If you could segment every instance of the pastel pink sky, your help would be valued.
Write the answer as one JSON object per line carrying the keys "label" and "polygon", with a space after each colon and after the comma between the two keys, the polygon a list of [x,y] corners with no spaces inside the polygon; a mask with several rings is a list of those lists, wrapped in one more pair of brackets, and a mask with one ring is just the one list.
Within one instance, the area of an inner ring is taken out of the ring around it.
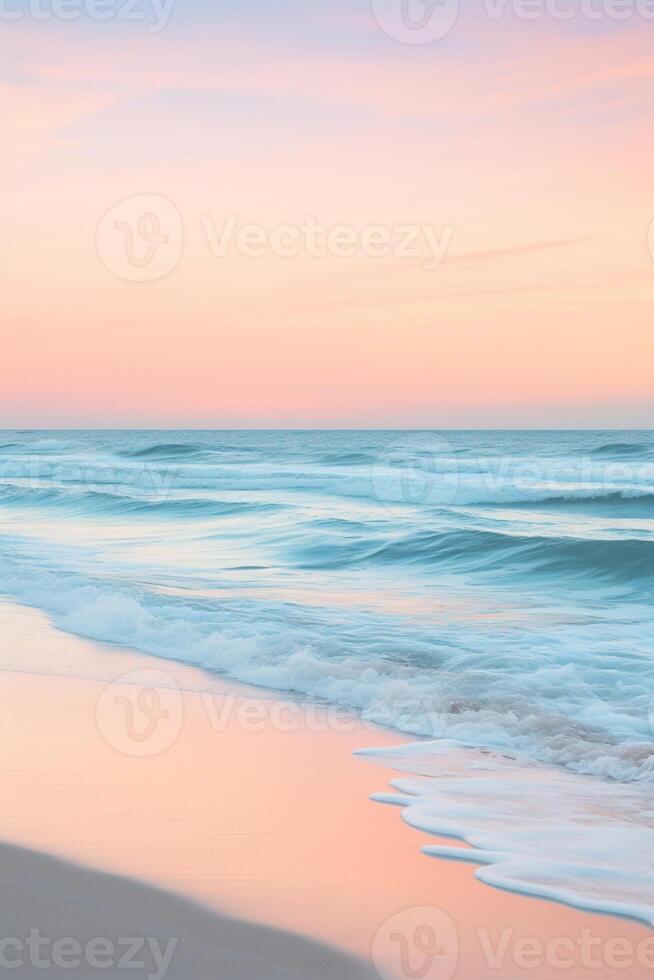
{"label": "pastel pink sky", "polygon": [[[650,427],[654,416],[653,354],[654,263],[647,242],[654,214],[653,21],[623,23],[490,21],[481,14],[462,16],[451,35],[430,45],[404,45],[384,35],[365,4],[256,2],[247,9],[222,1],[210,12],[198,0],[177,10],[160,33],[149,33],[145,22],[38,22],[28,16],[1,24],[0,93],[4,146],[0,169],[4,233],[0,426],[547,426]],[[451,236],[441,265],[427,269],[424,257],[242,255],[234,244],[223,257],[213,254],[206,236],[207,221],[219,232],[230,215],[241,225],[300,226],[308,215],[327,226],[428,225]],[[179,259],[167,276],[143,283],[120,278],[107,255],[126,240],[96,241],[97,224],[116,203],[140,195],[160,195],[173,203],[184,223]]]}

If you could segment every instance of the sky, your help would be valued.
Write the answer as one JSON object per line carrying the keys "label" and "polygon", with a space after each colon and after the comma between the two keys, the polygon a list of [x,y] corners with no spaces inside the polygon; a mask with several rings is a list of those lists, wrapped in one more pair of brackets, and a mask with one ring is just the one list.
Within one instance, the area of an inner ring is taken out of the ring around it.
{"label": "sky", "polygon": [[0,303],[0,427],[652,427],[654,331],[654,3],[643,0],[465,0],[430,9],[420,0],[93,0],[0,0],[0,109],[4,144],[0,156],[3,240]]}

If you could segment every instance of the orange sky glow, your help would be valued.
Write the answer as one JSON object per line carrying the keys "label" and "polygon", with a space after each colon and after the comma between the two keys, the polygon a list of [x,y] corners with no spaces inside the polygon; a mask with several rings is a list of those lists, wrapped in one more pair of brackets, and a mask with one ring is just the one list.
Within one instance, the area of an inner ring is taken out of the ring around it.
{"label": "orange sky glow", "polygon": [[[654,231],[653,22],[620,21],[489,19],[482,10],[462,13],[449,35],[432,43],[406,44],[383,31],[367,4],[222,3],[178,2],[165,26],[153,33],[145,21],[36,19],[29,11],[3,24],[0,39],[0,101],[4,144],[0,164],[5,242],[0,310],[3,346],[0,418],[4,427],[25,426],[650,427],[654,405],[652,380],[654,277]],[[324,229],[318,245],[306,238],[307,219]]]}

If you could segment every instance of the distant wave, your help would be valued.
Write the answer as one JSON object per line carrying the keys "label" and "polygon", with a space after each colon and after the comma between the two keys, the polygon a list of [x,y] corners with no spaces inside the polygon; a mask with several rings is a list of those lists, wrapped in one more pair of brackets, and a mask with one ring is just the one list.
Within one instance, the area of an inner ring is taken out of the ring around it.
{"label": "distant wave", "polygon": [[355,536],[338,540],[312,542],[295,548],[294,556],[304,567],[330,569],[381,564],[440,566],[443,571],[457,568],[463,571],[500,574],[504,577],[512,577],[529,572],[561,576],[573,576],[574,580],[605,581],[636,585],[654,581],[654,539],[582,539],[571,537],[525,536],[473,529],[441,532],[418,532],[389,539]]}
{"label": "distant wave", "polygon": [[619,442],[617,443],[607,443],[591,450],[591,455],[601,457],[617,457],[632,458],[651,455],[654,446],[637,443],[629,443]]}
{"label": "distant wave", "polygon": [[240,514],[269,512],[281,509],[281,505],[267,503],[176,498],[151,499],[103,491],[89,490],[85,491],[48,488],[36,488],[0,485],[0,506],[17,505],[23,507],[56,508],[79,514],[86,512],[90,517],[115,516],[130,516],[181,518],[210,518]]}
{"label": "distant wave", "polygon": [[0,480],[52,480],[54,484],[122,486],[152,490],[170,486],[187,491],[242,491],[262,493],[281,491],[296,495],[311,494],[370,502],[395,520],[412,509],[420,509],[428,518],[428,509],[438,507],[551,504],[557,500],[568,502],[589,500],[594,507],[602,498],[618,506],[621,497],[625,502],[654,497],[654,464],[646,464],[629,479],[630,473],[620,474],[620,480],[608,480],[603,466],[596,462],[590,473],[572,463],[565,468],[555,467],[551,476],[541,463],[489,461],[487,470],[477,461],[457,466],[452,459],[433,459],[425,472],[410,461],[404,469],[384,464],[376,466],[347,463],[282,463],[276,458],[236,458],[230,449],[187,447],[170,451],[158,446],[143,450],[123,450],[112,459],[103,457],[73,459],[29,456],[8,454],[0,464]]}
{"label": "distant wave", "polygon": [[[55,436],[50,437],[32,432],[21,433],[16,431],[10,434],[20,437],[18,441],[7,442],[0,446],[0,452],[10,449],[17,455],[26,454],[49,454],[69,451],[75,449],[75,444],[71,439]],[[21,434],[27,437],[20,441]]]}
{"label": "distant wave", "polygon": [[174,459],[182,457],[186,459],[199,458],[206,458],[208,454],[207,451],[191,444],[181,443],[163,443],[143,448],[123,451],[118,454],[127,458],[161,460]]}
{"label": "distant wave", "polygon": [[239,459],[243,456],[247,456],[252,452],[245,447],[239,447],[228,443],[213,444],[209,446],[203,446],[192,443],[160,443],[140,448],[117,451],[116,455],[128,459],[161,462],[172,460],[177,460],[181,462],[206,461],[216,460],[223,456]]}
{"label": "distant wave", "polygon": [[559,496],[544,497],[538,500],[516,501],[511,504],[512,508],[530,510],[566,511],[578,514],[586,514],[590,516],[594,514],[609,515],[620,517],[654,517],[654,494],[647,490],[609,491],[604,492],[576,493],[564,493]]}
{"label": "distant wave", "polygon": [[325,465],[344,465],[369,465],[374,462],[374,456],[368,453],[354,452],[348,452],[346,453],[327,453],[318,457],[318,461]]}

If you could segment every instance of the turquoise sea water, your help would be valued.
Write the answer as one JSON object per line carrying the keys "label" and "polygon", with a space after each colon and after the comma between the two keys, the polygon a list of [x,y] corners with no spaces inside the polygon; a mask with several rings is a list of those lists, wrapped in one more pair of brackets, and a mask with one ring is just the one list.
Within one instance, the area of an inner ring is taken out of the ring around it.
{"label": "turquoise sea water", "polygon": [[[417,825],[443,830],[439,812],[469,840],[478,834],[505,854],[520,836],[517,825],[507,843],[507,819],[487,822],[521,798],[515,766],[561,796],[559,811],[580,826],[599,805],[609,815],[598,829],[604,836],[584,865],[595,873],[591,897],[603,908],[654,918],[651,884],[636,880],[636,855],[650,845],[654,767],[654,432],[254,432],[8,432],[0,433],[0,589],[12,598],[48,611],[61,629],[195,664],[244,680],[356,708],[364,718],[434,740],[394,761],[424,779],[408,791],[424,806]],[[437,799],[443,745],[483,752],[494,768],[482,785],[502,788],[471,816],[469,781],[464,804]],[[590,906],[587,883],[569,854],[549,886],[550,894]],[[626,832],[616,809],[620,793],[629,802],[630,850],[599,859]],[[522,864],[512,880],[536,888]],[[537,834],[542,844],[556,829],[553,817]],[[524,838],[533,861],[537,844]],[[608,869],[597,879],[597,862]]]}

